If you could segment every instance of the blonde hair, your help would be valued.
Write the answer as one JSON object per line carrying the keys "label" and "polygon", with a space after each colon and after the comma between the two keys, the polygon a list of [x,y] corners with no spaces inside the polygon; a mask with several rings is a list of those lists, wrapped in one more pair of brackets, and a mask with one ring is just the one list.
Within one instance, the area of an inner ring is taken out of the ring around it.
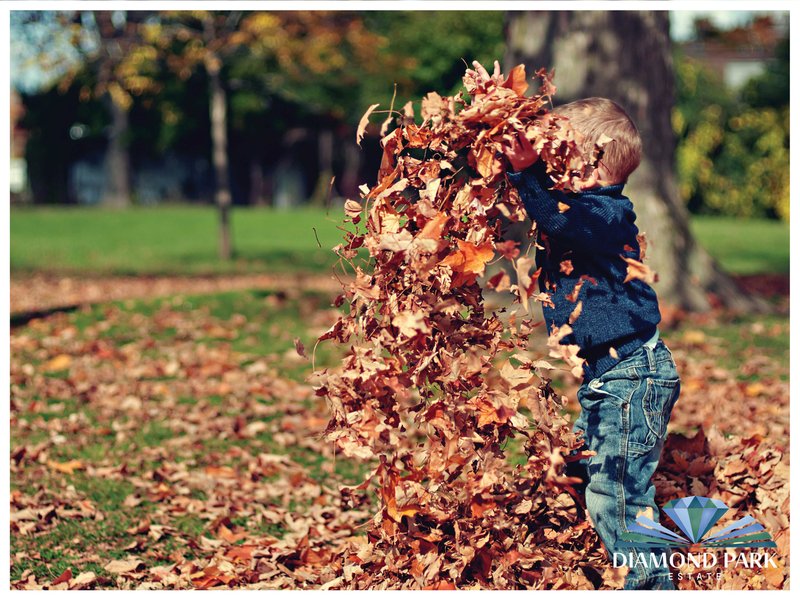
{"label": "blonde hair", "polygon": [[602,156],[600,161],[611,181],[615,183],[626,182],[629,176],[640,164],[642,151],[642,142],[638,129],[629,116],[618,104],[606,98],[590,97],[555,107],[552,113],[567,117],[573,128],[584,137],[580,142],[581,150],[590,157],[596,144],[604,134],[613,140],[604,146]]}

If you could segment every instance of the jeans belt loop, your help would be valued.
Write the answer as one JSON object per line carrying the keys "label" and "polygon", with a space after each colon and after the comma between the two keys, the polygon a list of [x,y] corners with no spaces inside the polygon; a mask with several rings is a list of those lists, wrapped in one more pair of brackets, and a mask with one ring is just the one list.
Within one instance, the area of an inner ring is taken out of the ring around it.
{"label": "jeans belt loop", "polygon": [[654,349],[644,344],[644,348],[647,360],[648,368],[652,373],[655,369],[655,362]]}

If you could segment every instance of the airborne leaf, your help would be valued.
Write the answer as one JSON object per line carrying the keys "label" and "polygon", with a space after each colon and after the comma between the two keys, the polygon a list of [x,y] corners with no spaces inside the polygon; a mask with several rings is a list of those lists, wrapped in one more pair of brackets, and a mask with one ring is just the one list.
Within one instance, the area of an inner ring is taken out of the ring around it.
{"label": "airborne leaf", "polygon": [[628,264],[626,277],[623,282],[626,283],[635,279],[639,279],[649,284],[655,283],[658,279],[656,273],[643,263],[634,259],[622,256],[623,260]]}
{"label": "airborne leaf", "polygon": [[356,135],[356,143],[360,146],[364,136],[367,127],[369,123],[369,117],[374,110],[380,105],[378,104],[372,104],[367,110],[362,117],[358,125]]}
{"label": "airborne leaf", "polygon": [[[380,461],[359,488],[376,485],[382,509],[365,525],[374,577],[402,586],[405,572],[419,583],[452,580],[455,586],[494,576],[520,582],[537,562],[519,562],[551,543],[538,527],[520,526],[521,519],[543,511],[566,515],[561,492],[573,482],[563,475],[563,458],[579,443],[543,373],[553,368],[544,358],[559,357],[577,378],[583,374],[577,347],[558,343],[571,331],[567,328],[552,335],[547,348],[527,359],[529,333],[536,326],[527,315],[535,302],[551,303],[549,292],[537,292],[538,276],[532,256],[521,255],[516,241],[504,238],[506,224],[524,221],[527,213],[518,194],[506,177],[507,163],[502,151],[510,138],[523,132],[544,162],[556,188],[569,191],[588,166],[567,128],[542,121],[555,89],[544,71],[541,93],[528,97],[525,70],[520,64],[505,78],[498,67],[488,79],[470,69],[463,79],[471,101],[428,93],[421,102],[422,123],[416,123],[410,102],[395,127],[382,138],[383,157],[374,187],[361,189],[367,208],[353,201],[344,208],[356,231],[347,233],[370,253],[364,262],[354,264],[355,278],[344,285],[342,298],[349,301],[349,311],[318,339],[333,339],[347,346],[340,368],[315,372],[318,394],[325,398],[331,411],[325,439],[346,456]],[[520,303],[505,320],[487,308],[479,281],[496,258],[502,268],[485,284],[499,293],[509,289],[508,301]],[[525,441],[526,460],[515,472],[505,459],[504,446],[512,436]],[[360,143],[375,105],[369,106],[356,133]],[[334,248],[344,260],[353,261],[353,251],[348,242]],[[527,405],[535,419],[534,428],[519,410]],[[573,311],[573,321],[581,311],[580,302]],[[508,362],[512,353],[522,366]],[[347,565],[346,553],[336,559]],[[516,271],[516,284],[507,273]],[[568,259],[561,268],[572,269]]]}

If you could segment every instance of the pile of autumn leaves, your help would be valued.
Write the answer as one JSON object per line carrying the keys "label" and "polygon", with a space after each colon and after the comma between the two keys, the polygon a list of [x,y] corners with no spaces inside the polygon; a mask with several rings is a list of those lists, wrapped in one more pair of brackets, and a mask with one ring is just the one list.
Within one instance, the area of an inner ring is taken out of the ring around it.
{"label": "pile of autumn leaves", "polygon": [[[561,411],[564,401],[553,393],[545,373],[554,367],[544,360],[533,360],[528,352],[528,335],[540,322],[534,303],[541,300],[532,256],[521,255],[517,242],[504,239],[503,223],[524,221],[527,213],[515,189],[508,183],[502,150],[521,132],[530,140],[559,188],[567,190],[587,167],[570,133],[558,119],[542,120],[554,89],[546,72],[538,72],[544,82],[538,94],[527,98],[525,69],[520,65],[506,78],[483,78],[471,70],[463,77],[469,99],[428,94],[422,101],[420,125],[409,102],[397,117],[397,127],[382,137],[383,157],[375,187],[362,186],[361,203],[349,199],[344,210],[354,228],[335,250],[357,274],[336,302],[350,308],[322,338],[350,346],[341,368],[318,371],[317,395],[325,397],[332,414],[325,437],[347,456],[376,460],[377,468],[359,487],[342,489],[343,501],[353,505],[375,484],[382,506],[368,526],[369,553],[342,551],[341,567],[358,564],[364,573],[353,585],[364,588],[547,587],[557,580],[570,586],[570,577],[606,578],[600,552],[586,551],[597,543],[564,473],[565,457],[578,443]],[[513,311],[487,314],[479,280],[488,264],[501,261],[516,272],[515,284],[503,268],[487,281],[487,288],[514,294]],[[550,356],[565,358],[569,369],[580,374],[581,365],[574,348],[557,344],[568,330],[550,332]],[[514,467],[506,453],[512,437],[528,459]],[[367,262],[357,260],[362,247],[370,253]],[[374,105],[362,119],[361,135]],[[393,112],[384,124],[384,131],[395,118]],[[527,407],[533,422],[519,410]]]}

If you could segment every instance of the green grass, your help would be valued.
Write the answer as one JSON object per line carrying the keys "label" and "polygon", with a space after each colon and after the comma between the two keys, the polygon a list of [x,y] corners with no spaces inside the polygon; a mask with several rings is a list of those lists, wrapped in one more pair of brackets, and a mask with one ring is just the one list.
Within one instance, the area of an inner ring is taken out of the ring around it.
{"label": "green grass", "polygon": [[[49,272],[95,274],[215,274],[251,272],[326,271],[336,259],[331,248],[342,241],[342,211],[336,207],[329,210],[307,208],[283,211],[264,208],[235,207],[232,211],[232,233],[236,257],[228,264],[217,258],[217,217],[214,207],[169,205],[154,208],[135,207],[121,211],[82,207],[12,208],[10,222],[11,246],[11,268],[14,273]],[[778,221],[698,216],[692,218],[692,229],[701,244],[732,273],[741,274],[789,272],[789,225]]]}
{"label": "green grass", "polygon": [[759,219],[740,219],[728,217],[694,216],[691,222],[691,229],[698,240],[722,266],[726,270],[732,273],[743,275],[770,273],[789,273],[789,224],[773,220]]}
{"label": "green grass", "polygon": [[[789,380],[788,365],[790,337],[789,319],[782,315],[743,315],[733,315],[725,321],[716,321],[702,326],[702,332],[715,350],[713,355],[719,366],[730,371],[739,381],[758,381],[769,375],[785,381]],[[768,360],[770,364],[754,373],[742,373],[741,366],[755,355]],[[685,323],[675,331],[667,334],[678,341],[688,332],[697,332],[697,325],[690,323]]]}
{"label": "green grass", "polygon": [[[300,337],[310,354],[314,338],[313,314],[330,308],[330,297],[324,293],[253,290],[202,295],[184,295],[159,299],[123,301],[90,306],[64,316],[67,325],[75,327],[77,339],[90,338],[98,323],[111,321],[113,325],[98,333],[115,347],[142,337],[142,326],[159,343],[155,351],[168,353],[176,338],[176,327],[155,325],[159,311],[175,311],[197,325],[213,323],[235,332],[232,338],[200,337],[197,344],[228,344],[239,356],[241,369],[256,355],[278,366],[280,375],[302,381],[309,370],[309,363],[282,363],[280,356],[294,347],[293,338]],[[62,520],[50,529],[32,536],[11,536],[11,556],[27,551],[28,556],[13,560],[11,579],[18,578],[25,569],[32,569],[39,580],[51,581],[68,567],[75,573],[91,570],[110,581],[115,580],[102,567],[111,559],[137,556],[124,550],[124,546],[136,538],[125,531],[146,517],[160,523],[159,503],[145,499],[136,507],[124,507],[125,497],[140,490],[128,480],[105,479],[79,470],[70,475],[46,471],[33,477],[34,462],[25,469],[12,473],[11,488],[31,495],[42,489],[55,498],[72,485],[79,496],[91,500],[106,517],[101,520]],[[236,445],[253,453],[280,453],[307,470],[311,479],[333,485],[324,456],[300,444],[283,445],[275,441],[272,427],[250,438],[239,439],[233,436],[199,435],[186,450],[173,450],[164,442],[188,434],[171,430],[163,414],[141,420],[141,426],[123,441],[97,427],[108,423],[96,414],[96,407],[75,398],[43,400],[39,396],[36,409],[21,408],[18,416],[34,423],[39,417],[47,424],[57,418],[66,422],[70,414],[82,414],[90,426],[51,450],[47,458],[61,463],[75,458],[87,464],[124,462],[137,478],[161,463],[135,459],[141,449],[165,447],[171,462],[193,459],[201,469],[204,458],[216,452],[219,463],[237,467],[235,455],[226,454]],[[785,316],[742,316],[702,326],[711,346],[722,350],[713,356],[734,373],[755,351],[776,364],[760,372],[785,379],[789,370],[782,367],[789,351],[789,325]],[[210,534],[211,520],[199,514],[173,514],[167,523],[188,539]],[[144,556],[147,566],[172,562],[167,557],[176,550],[193,559],[195,552],[182,540],[170,535],[151,547],[158,553]],[[352,485],[360,482],[371,465],[337,456],[333,472],[338,482]],[[283,524],[236,516],[235,524],[255,534],[282,537],[287,529]],[[214,393],[177,399],[181,408],[196,405],[226,414],[226,398]],[[513,464],[524,464],[523,436],[506,441],[506,457]],[[319,345],[316,365],[337,364],[340,357],[330,343]],[[24,441],[30,447],[49,436],[48,428],[37,426],[27,432]],[[301,402],[310,414],[314,409],[306,399],[251,398],[263,404]],[[207,491],[193,486],[185,493],[193,498],[207,500]],[[699,326],[691,322],[669,335],[679,343],[685,331]],[[18,332],[35,338],[41,334],[33,326],[24,327]],[[258,417],[269,424],[283,417],[280,412]],[[18,432],[12,429],[12,447],[21,442]],[[288,510],[304,510],[292,500]],[[122,414],[118,418],[122,424],[133,415]],[[52,377],[65,377],[68,372],[52,372]],[[31,356],[17,356],[16,360],[33,361]],[[754,376],[736,373],[741,381]],[[286,491],[277,490],[274,502]],[[269,476],[258,485],[269,486]]]}
{"label": "green grass", "polygon": [[234,244],[235,260],[227,264],[217,258],[217,215],[213,207],[172,205],[153,208],[137,207],[119,211],[84,207],[13,208],[10,220],[11,250],[11,269],[16,272],[54,272],[120,274],[192,274],[305,270],[319,271],[328,269],[335,257],[330,248],[342,241],[342,232],[336,228],[344,215],[334,207],[328,215],[323,209],[274,210],[263,208],[237,208],[232,209],[231,228]]}
{"label": "green grass", "polygon": [[[177,338],[175,328],[152,326],[153,319],[166,309],[197,325],[214,324],[235,332],[231,338],[200,337],[196,344],[227,345],[236,353],[230,356],[243,368],[255,357],[268,359],[281,376],[303,381],[311,366],[305,361],[282,363],[283,353],[294,351],[294,337],[300,337],[311,353],[318,326],[312,323],[315,312],[330,309],[330,295],[312,292],[295,293],[257,290],[203,295],[184,295],[161,299],[121,301],[95,305],[64,315],[65,325],[74,327],[79,340],[97,337],[96,324],[110,321],[114,324],[98,334],[117,348],[132,340],[141,342],[143,331],[157,341],[157,355],[142,360],[165,360]],[[248,438],[199,433],[186,448],[172,448],[167,441],[190,434],[171,429],[165,412],[139,419],[135,414],[120,414],[115,419],[123,424],[136,417],[141,425],[122,439],[103,430],[109,419],[98,418],[97,407],[74,398],[44,400],[39,395],[20,409],[17,416],[34,425],[23,434],[12,427],[12,445],[38,443],[49,437],[52,421],[68,422],[70,415],[80,415],[90,425],[49,450],[48,459],[59,463],[77,459],[86,465],[126,463],[129,476],[147,477],[146,472],[161,465],[162,459],[136,460],[143,449],[164,448],[166,462],[197,461],[200,469],[209,456],[217,454],[216,463],[237,467],[239,458],[227,454],[237,445],[252,454],[267,453],[284,454],[297,465],[306,468],[311,479],[331,485],[333,476],[346,485],[359,484],[370,466],[339,455],[331,475],[325,456],[300,444],[285,445],[273,439],[274,427]],[[12,536],[10,554],[28,553],[13,560],[12,580],[30,568],[40,581],[52,581],[68,567],[76,574],[88,570],[115,581],[102,567],[112,559],[139,556],[150,566],[170,561],[166,557],[175,549],[191,559],[196,553],[182,541],[169,535],[157,543],[146,542],[155,555],[126,552],[123,546],[137,538],[125,531],[145,518],[162,523],[159,504],[146,499],[136,507],[124,507],[125,497],[142,490],[126,479],[118,480],[90,475],[82,469],[69,474],[43,470],[33,461],[11,475],[11,488],[32,496],[42,489],[51,497],[59,497],[68,486],[74,487],[78,497],[90,499],[105,519],[64,519],[36,535]],[[173,515],[167,523],[189,539],[211,534],[211,519],[199,514]],[[195,405],[210,415],[217,410],[222,414],[230,414],[227,397],[199,391],[195,397],[180,397],[181,411]],[[281,524],[242,517],[234,523],[257,535],[283,536],[286,528]],[[270,397],[249,399],[262,404],[282,403],[295,409],[300,402],[310,414],[318,415],[319,403],[305,398]],[[328,343],[317,352],[317,365],[335,364],[340,358]],[[205,501],[208,492],[190,485],[185,493]],[[284,413],[258,416],[259,420],[272,424]],[[20,335],[42,336],[33,326],[20,329]],[[279,488],[271,501],[279,503],[286,490]],[[69,371],[50,373],[54,377],[68,377]],[[269,486],[271,476],[261,480],[260,485]],[[289,505],[290,510],[304,511],[302,506]],[[15,357],[30,363],[29,355]]]}

